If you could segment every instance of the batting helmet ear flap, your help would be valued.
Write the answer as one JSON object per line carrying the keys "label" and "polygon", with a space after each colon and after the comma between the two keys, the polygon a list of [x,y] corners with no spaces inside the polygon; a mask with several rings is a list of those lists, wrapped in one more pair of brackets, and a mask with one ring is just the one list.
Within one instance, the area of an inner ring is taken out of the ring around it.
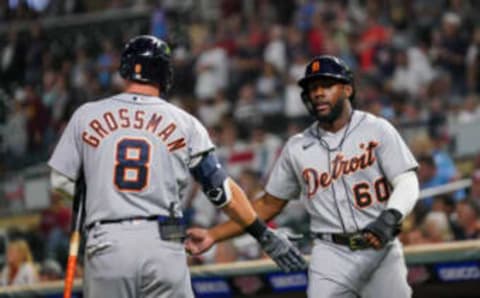
{"label": "batting helmet ear flap", "polygon": [[301,97],[304,104],[310,114],[315,117],[315,109],[313,104],[311,101],[307,91],[304,88],[301,93]]}
{"label": "batting helmet ear flap", "polygon": [[[133,64],[131,63],[121,63],[119,70],[120,75],[124,78],[129,80],[131,73],[133,73]],[[131,59],[131,57],[129,54],[128,58],[124,58],[127,59]]]}

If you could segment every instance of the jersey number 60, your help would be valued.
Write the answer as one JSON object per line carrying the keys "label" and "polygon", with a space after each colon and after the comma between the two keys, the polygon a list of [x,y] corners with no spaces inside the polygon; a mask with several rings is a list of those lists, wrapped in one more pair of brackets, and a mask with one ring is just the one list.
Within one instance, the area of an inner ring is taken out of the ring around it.
{"label": "jersey number 60", "polygon": [[150,144],[144,139],[123,138],[117,143],[115,155],[116,159],[114,171],[114,183],[119,191],[142,191],[148,184],[150,153]]}
{"label": "jersey number 60", "polygon": [[[362,182],[357,184],[353,187],[353,191],[355,199],[356,205],[361,208],[367,207],[371,205],[373,201],[372,196],[370,189],[370,184],[366,182]],[[390,188],[387,181],[386,177],[381,177],[375,181],[373,186],[376,199],[380,202],[384,202],[387,201],[390,195]]]}

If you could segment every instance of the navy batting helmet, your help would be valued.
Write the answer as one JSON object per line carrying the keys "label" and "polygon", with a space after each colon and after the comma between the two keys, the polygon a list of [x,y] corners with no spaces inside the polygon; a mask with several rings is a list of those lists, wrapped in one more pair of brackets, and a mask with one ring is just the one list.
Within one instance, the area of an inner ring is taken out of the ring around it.
{"label": "navy batting helmet", "polygon": [[142,35],[130,39],[125,46],[122,53],[120,67],[119,71],[121,76],[126,79],[142,83],[148,83],[159,84],[164,92],[168,91],[172,82],[171,51],[167,43],[160,39],[149,35]]}
{"label": "navy batting helmet", "polygon": [[325,77],[332,78],[345,83],[349,84],[353,84],[353,75],[351,71],[347,65],[340,58],[328,55],[323,55],[316,57],[310,61],[306,68],[305,75],[298,83],[303,89],[306,89],[309,81],[313,79]]}
{"label": "navy batting helmet", "polygon": [[314,58],[309,62],[306,68],[304,77],[298,81],[298,85],[302,88],[301,97],[303,102],[307,108],[308,111],[314,116],[316,115],[308,94],[308,85],[310,81],[320,78],[331,78],[343,83],[352,85],[353,92],[349,99],[353,103],[355,92],[353,73],[343,60],[337,57],[328,55],[322,55]]}

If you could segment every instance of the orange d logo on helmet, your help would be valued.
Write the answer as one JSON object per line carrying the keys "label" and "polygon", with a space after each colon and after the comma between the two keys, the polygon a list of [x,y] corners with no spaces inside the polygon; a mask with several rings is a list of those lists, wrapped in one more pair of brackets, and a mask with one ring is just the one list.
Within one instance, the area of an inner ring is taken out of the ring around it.
{"label": "orange d logo on helmet", "polygon": [[311,71],[314,72],[318,72],[320,69],[320,61],[316,60],[318,61],[313,62]]}
{"label": "orange d logo on helmet", "polygon": [[142,69],[142,65],[140,64],[135,64],[134,68],[134,72],[138,74],[140,74]]}

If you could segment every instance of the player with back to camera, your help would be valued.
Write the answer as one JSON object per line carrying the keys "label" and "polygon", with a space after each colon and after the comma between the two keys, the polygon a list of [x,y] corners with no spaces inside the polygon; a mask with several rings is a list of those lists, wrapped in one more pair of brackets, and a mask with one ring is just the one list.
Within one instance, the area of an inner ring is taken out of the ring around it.
{"label": "player with back to camera", "polygon": [[[286,144],[270,175],[263,197],[253,202],[253,206],[260,218],[268,220],[279,214],[291,199],[301,199],[311,218],[311,233],[314,240],[309,271],[308,297],[411,297],[411,290],[407,282],[407,271],[400,242],[396,239],[402,219],[411,212],[419,195],[418,179],[416,174],[417,162],[395,128],[386,120],[352,108],[355,91],[353,76],[347,65],[337,57],[325,55],[316,57],[307,65],[305,75],[299,82],[303,102],[316,121],[302,133],[292,136]],[[238,224],[230,221],[206,230],[194,228],[187,232],[190,236],[186,244],[188,250],[195,254],[203,253],[215,243],[232,237],[241,233],[242,229]]]}
{"label": "player with back to camera", "polygon": [[52,169],[51,180],[53,188],[72,195],[75,187],[74,183],[83,169],[86,185],[85,224],[87,235],[85,252],[84,297],[165,297],[177,298],[193,296],[183,241],[186,235],[181,212],[179,207],[191,175],[201,184],[206,195],[213,204],[224,211],[258,240],[266,252],[286,271],[304,269],[306,264],[299,252],[285,236],[270,229],[259,219],[239,186],[224,172],[214,153],[214,147],[206,130],[197,119],[160,97],[160,93],[168,90],[172,77],[170,50],[166,43],[152,36],[133,37],[126,45],[121,56],[120,74],[127,80],[124,92],[99,101],[84,104],[73,114],[49,162]]}

